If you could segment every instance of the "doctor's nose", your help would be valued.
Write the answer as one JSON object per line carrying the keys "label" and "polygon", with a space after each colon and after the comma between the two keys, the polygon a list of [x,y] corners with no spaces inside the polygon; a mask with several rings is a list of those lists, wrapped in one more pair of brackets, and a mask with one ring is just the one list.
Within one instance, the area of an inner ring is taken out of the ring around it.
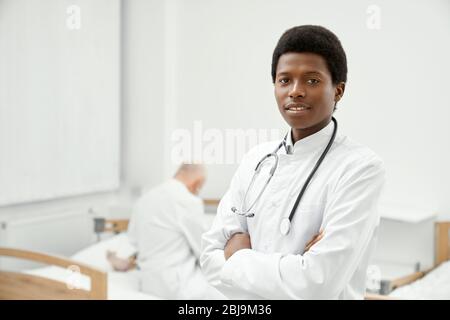
{"label": "doctor's nose", "polygon": [[293,99],[301,97],[302,98],[304,98],[306,94],[306,92],[301,84],[297,82],[296,84],[295,82],[289,93],[289,97]]}

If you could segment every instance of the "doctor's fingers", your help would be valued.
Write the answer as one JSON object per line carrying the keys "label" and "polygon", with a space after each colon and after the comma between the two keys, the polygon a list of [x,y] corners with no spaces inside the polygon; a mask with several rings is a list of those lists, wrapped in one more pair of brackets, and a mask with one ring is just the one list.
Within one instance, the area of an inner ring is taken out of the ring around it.
{"label": "doctor's fingers", "polygon": [[314,244],[315,243],[321,239],[323,238],[324,233],[323,229],[321,229],[318,234],[317,234],[308,242],[307,246],[310,245]]}
{"label": "doctor's fingers", "polygon": [[244,232],[237,232],[232,235],[228,241],[228,242],[233,240],[234,241],[233,239],[246,240],[250,241],[250,235],[248,233]]}
{"label": "doctor's fingers", "polygon": [[320,233],[312,238],[307,244],[305,248],[304,253],[310,250],[311,247],[322,239],[324,235],[322,231],[321,233]]}

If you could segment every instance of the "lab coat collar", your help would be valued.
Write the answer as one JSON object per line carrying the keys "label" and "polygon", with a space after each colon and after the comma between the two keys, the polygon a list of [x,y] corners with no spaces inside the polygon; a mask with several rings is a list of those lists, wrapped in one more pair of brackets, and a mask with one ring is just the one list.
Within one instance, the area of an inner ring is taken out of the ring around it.
{"label": "lab coat collar", "polygon": [[174,178],[172,178],[167,182],[170,184],[179,192],[185,193],[189,191],[185,184],[184,184],[180,181]]}
{"label": "lab coat collar", "polygon": [[324,147],[331,137],[334,129],[334,125],[333,121],[330,121],[327,126],[323,128],[319,131],[313,134],[298,141],[293,145],[292,138],[292,130],[291,128],[287,134],[286,141],[286,154],[296,154],[302,152],[312,151],[315,149]]}

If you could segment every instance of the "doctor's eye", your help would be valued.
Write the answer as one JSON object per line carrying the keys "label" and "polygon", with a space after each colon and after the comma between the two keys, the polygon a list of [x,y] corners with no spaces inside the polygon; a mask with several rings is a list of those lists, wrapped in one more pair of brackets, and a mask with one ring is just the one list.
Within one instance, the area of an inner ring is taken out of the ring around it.
{"label": "doctor's eye", "polygon": [[289,80],[288,78],[281,78],[277,81],[280,82],[282,84],[286,84],[290,81]]}
{"label": "doctor's eye", "polygon": [[311,85],[315,85],[319,83],[320,81],[317,79],[316,79],[312,78],[314,79],[309,79],[308,78],[307,83]]}

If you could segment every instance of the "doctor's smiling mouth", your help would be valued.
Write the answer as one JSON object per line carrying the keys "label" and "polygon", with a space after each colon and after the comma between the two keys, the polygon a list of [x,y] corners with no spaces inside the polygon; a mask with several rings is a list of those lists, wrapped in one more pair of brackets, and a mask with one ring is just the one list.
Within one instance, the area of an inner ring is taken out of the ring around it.
{"label": "doctor's smiling mouth", "polygon": [[292,129],[292,139],[294,143],[299,140],[315,133],[319,131],[326,126],[331,120],[336,104],[342,98],[345,88],[345,83],[341,82],[334,84],[332,76],[327,65],[326,61],[322,56],[312,53],[304,53],[290,52],[284,54],[279,57],[278,64],[274,66],[276,71],[273,79],[274,85],[275,96],[280,113]]}

